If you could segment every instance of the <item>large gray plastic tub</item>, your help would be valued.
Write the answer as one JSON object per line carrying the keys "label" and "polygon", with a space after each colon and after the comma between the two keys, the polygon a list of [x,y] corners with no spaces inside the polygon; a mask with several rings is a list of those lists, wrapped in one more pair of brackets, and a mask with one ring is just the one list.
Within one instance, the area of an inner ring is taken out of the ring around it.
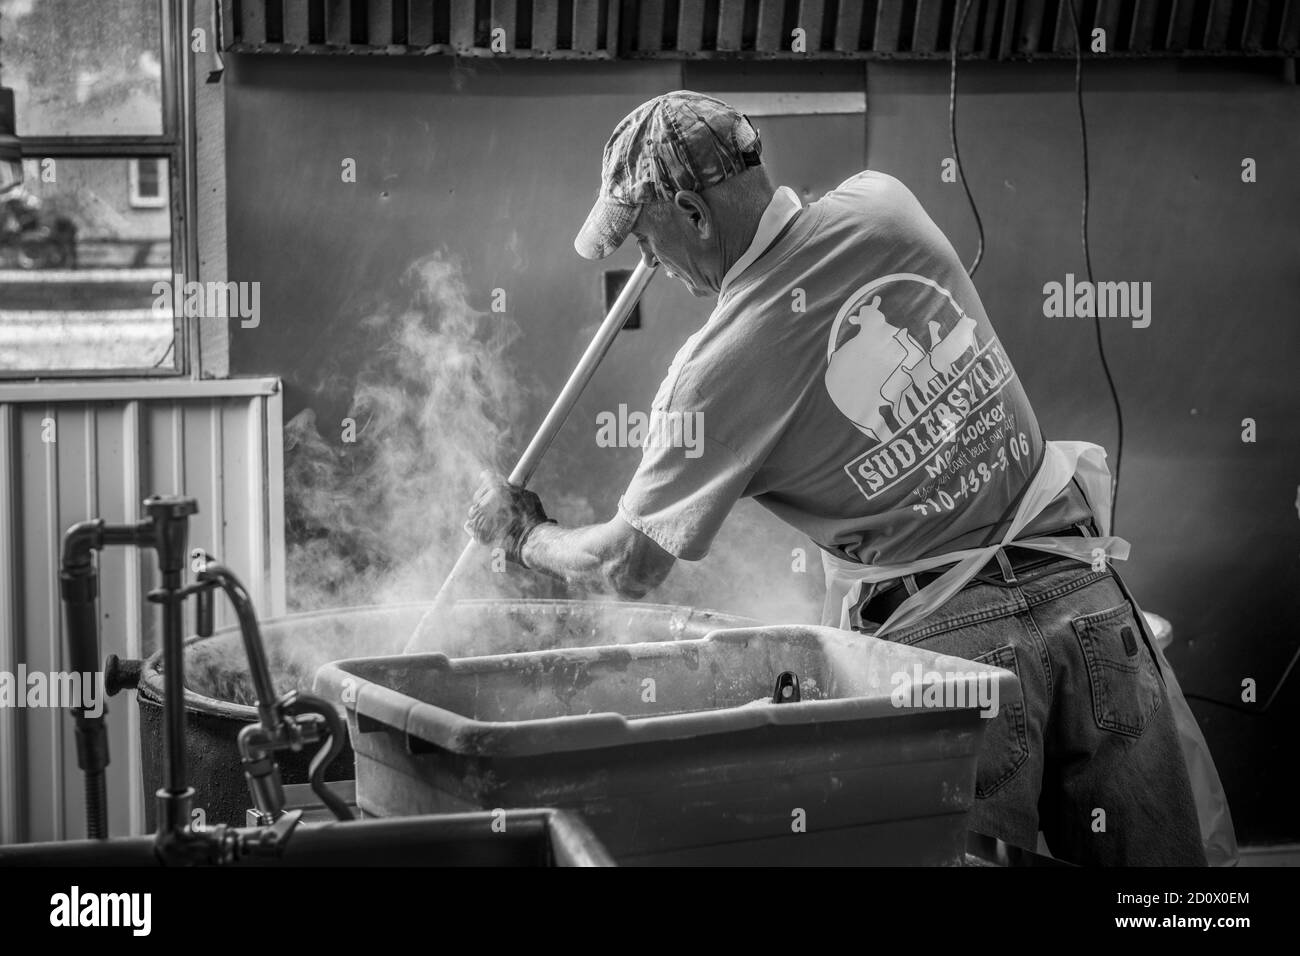
{"label": "large gray plastic tub", "polygon": [[[976,760],[987,723],[973,699],[957,706],[900,706],[893,695],[902,678],[927,675],[950,703],[981,680],[1003,708],[1019,700],[1019,687],[1012,672],[829,628],[784,626],[717,630],[705,638],[671,643],[610,646],[451,660],[438,654],[343,661],[320,669],[315,691],[344,702],[357,761],[357,804],[368,813],[381,816],[545,805],[578,811],[619,863],[800,864],[959,864],[964,856],[966,815],[972,803]],[[769,704],[778,675],[787,670],[799,675],[804,698],[800,703]]]}

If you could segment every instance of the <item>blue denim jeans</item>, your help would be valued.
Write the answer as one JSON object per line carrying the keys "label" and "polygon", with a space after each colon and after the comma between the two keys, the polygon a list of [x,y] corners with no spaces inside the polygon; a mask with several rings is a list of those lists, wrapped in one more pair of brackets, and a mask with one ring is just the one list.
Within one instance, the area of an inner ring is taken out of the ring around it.
{"label": "blue denim jeans", "polygon": [[983,576],[925,619],[890,636],[891,640],[1006,668],[1019,676],[1023,699],[991,718],[977,768],[976,799],[968,828],[1032,850],[1040,829],[1053,856],[1082,865],[1205,865],[1195,805],[1159,665],[1150,647],[1153,637],[1123,584],[1112,570],[1099,572],[1076,560],[1045,556],[1011,575]]}

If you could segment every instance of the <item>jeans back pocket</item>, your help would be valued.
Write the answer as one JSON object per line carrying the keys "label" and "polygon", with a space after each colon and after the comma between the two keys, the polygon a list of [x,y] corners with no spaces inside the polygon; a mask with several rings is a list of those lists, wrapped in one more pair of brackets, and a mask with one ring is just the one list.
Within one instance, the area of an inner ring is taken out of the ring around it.
{"label": "jeans back pocket", "polygon": [[1095,722],[1099,728],[1134,737],[1140,737],[1162,703],[1160,681],[1130,604],[1126,602],[1115,607],[1075,618],[1072,622],[1089,673]]}

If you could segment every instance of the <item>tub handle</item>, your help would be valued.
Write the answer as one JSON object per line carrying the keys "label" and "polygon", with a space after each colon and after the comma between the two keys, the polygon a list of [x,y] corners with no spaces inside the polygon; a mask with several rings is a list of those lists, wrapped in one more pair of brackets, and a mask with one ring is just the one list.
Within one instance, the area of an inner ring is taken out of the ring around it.
{"label": "tub handle", "polygon": [[800,702],[801,696],[799,678],[793,671],[783,671],[778,676],[776,680],[772,700],[772,704],[784,704]]}

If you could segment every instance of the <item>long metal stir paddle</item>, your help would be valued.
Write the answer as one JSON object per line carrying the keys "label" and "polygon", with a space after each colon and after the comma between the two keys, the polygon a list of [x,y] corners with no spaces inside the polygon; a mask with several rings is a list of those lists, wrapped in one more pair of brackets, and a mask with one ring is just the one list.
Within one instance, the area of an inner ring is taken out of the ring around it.
{"label": "long metal stir paddle", "polygon": [[[648,264],[643,257],[623,288],[508,478],[509,483],[522,487],[526,486],[587,385],[655,273],[658,263]],[[416,653],[435,649],[438,619],[452,601],[456,583],[473,561],[481,546],[471,539],[458,558],[404,649],[404,653]]]}

